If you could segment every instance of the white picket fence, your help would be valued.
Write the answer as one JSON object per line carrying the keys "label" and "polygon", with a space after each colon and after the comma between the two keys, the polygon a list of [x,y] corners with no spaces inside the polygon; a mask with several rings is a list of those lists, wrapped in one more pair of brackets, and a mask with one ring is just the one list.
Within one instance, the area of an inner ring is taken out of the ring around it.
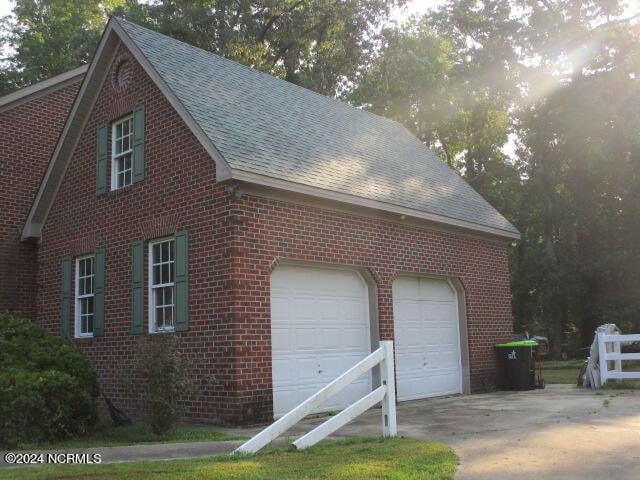
{"label": "white picket fence", "polygon": [[248,453],[254,453],[262,449],[312,412],[316,411],[318,407],[359,377],[380,363],[381,386],[376,389],[311,431],[297,439],[293,444],[297,449],[304,449],[317,443],[378,403],[382,401],[382,434],[386,437],[392,437],[397,435],[393,345],[393,341],[380,341],[380,347],[340,376],[291,411],[236,449],[235,452]]}
{"label": "white picket fence", "polygon": [[[629,360],[640,360],[640,353],[621,353],[621,343],[640,341],[640,334],[631,334],[627,335],[617,334],[607,334],[598,330],[597,334],[598,344],[600,379],[601,384],[604,385],[608,379],[640,379],[640,372],[626,372],[622,370],[622,361]],[[613,366],[613,370],[609,370],[609,365]]]}

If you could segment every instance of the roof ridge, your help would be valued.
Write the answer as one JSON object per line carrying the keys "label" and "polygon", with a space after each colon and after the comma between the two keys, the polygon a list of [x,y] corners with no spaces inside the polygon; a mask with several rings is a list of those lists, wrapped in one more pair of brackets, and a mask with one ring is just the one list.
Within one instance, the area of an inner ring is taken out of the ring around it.
{"label": "roof ridge", "polygon": [[288,85],[292,86],[302,92],[311,93],[324,99],[336,103],[342,107],[351,110],[364,113],[374,118],[400,126],[404,129],[406,127],[397,121],[372,112],[363,108],[357,107],[347,102],[334,97],[331,97],[315,91],[311,89],[294,83],[253,67],[230,59],[218,54],[156,31],[121,17],[113,16],[111,18],[119,22],[123,22],[133,26],[134,28],[138,28],[166,38],[170,40],[184,45],[188,47],[215,57],[235,67],[239,66],[250,71],[254,74],[262,75],[272,81],[284,82]]}

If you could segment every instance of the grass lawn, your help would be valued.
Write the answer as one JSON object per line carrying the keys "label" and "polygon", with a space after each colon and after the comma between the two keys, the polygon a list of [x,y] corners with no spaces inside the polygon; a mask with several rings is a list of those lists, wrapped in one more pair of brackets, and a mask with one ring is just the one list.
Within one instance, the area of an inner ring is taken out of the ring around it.
{"label": "grass lawn", "polygon": [[405,480],[452,479],[458,464],[458,459],[451,449],[439,443],[426,442],[408,438],[379,439],[375,438],[361,438],[321,444],[302,451],[275,450],[257,455],[228,456],[172,461],[126,463],[103,465],[48,466],[8,469],[0,469],[0,480],[53,479],[95,480],[100,479],[153,479],[166,480],[195,479],[272,480],[314,479],[331,480],[363,480],[384,479]]}
{"label": "grass lawn", "polygon": [[546,361],[543,361],[543,374],[546,384],[576,384],[578,375],[581,367],[584,362],[583,360],[573,360],[555,361],[550,360]]}
{"label": "grass lawn", "polygon": [[168,434],[160,436],[153,433],[148,424],[142,423],[136,423],[129,426],[115,427],[110,420],[100,421],[96,431],[85,436],[55,443],[21,445],[22,450],[57,450],[73,448],[85,448],[140,444],[190,442],[235,440],[244,439],[249,437],[241,437],[217,431],[213,428],[200,426],[176,426]]}
{"label": "grass lawn", "polygon": [[[553,361],[543,361],[543,375],[547,384],[576,384],[578,375],[584,360],[575,360]],[[603,388],[612,389],[640,389],[640,380],[634,380],[626,379],[624,380],[609,380]],[[624,362],[623,367],[623,371],[635,371],[640,370],[640,362]]]}

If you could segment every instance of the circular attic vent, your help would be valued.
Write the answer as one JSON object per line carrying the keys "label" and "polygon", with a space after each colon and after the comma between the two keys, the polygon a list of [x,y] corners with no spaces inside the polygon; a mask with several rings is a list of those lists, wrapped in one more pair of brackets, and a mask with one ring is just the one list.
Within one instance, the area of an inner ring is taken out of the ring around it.
{"label": "circular attic vent", "polygon": [[120,63],[115,71],[114,82],[117,90],[123,91],[130,85],[133,75],[133,69],[131,63],[126,60]]}

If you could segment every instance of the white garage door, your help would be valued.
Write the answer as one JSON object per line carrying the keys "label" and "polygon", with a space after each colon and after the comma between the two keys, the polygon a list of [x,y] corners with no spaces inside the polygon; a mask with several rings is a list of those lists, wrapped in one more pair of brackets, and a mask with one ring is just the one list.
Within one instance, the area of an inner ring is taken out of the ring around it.
{"label": "white garage door", "polygon": [[[271,297],[274,417],[282,416],[370,353],[370,329],[367,286],[359,274],[353,271],[303,267],[280,266],[271,274]],[[371,376],[367,373],[317,410],[324,411],[342,409],[371,391]]]}
{"label": "white garage door", "polygon": [[428,278],[400,277],[393,283],[393,298],[396,364],[397,394],[398,400],[407,400],[458,393],[462,392],[461,373],[461,364],[457,302],[455,292],[446,281]]}

